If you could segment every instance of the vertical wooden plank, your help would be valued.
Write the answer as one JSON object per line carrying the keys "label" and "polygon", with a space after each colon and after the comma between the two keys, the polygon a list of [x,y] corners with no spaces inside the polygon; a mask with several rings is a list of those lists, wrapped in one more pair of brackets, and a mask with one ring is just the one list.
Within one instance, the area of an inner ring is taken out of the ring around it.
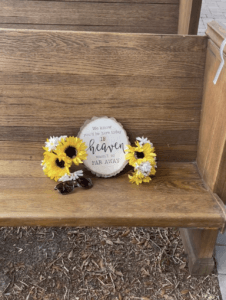
{"label": "vertical wooden plank", "polygon": [[226,78],[226,67],[224,67],[216,85],[213,84],[213,81],[221,60],[220,61],[219,47],[224,38],[226,38],[226,31],[221,30],[215,22],[211,22],[207,31],[207,34],[211,37],[208,43],[207,53],[206,68],[204,80],[204,84],[203,101],[199,139],[197,161],[200,172],[208,186],[216,193],[216,186],[219,181],[220,176],[225,174],[220,172],[220,166],[224,165],[225,155],[224,146],[225,148],[226,134],[226,84],[225,86]]}
{"label": "vertical wooden plank", "polygon": [[179,11],[178,29],[178,34],[188,34],[190,21],[191,14],[192,8],[192,0],[180,0]]}
{"label": "vertical wooden plank", "polygon": [[178,34],[189,34],[193,35],[197,34],[200,15],[201,10],[202,0],[180,0],[179,13],[178,30]]}
{"label": "vertical wooden plank", "polygon": [[219,170],[216,181],[214,192],[218,194],[222,201],[226,204],[226,141],[224,145],[224,149],[223,151],[220,163]]}
{"label": "vertical wooden plank", "polygon": [[195,276],[199,275],[201,276],[205,276],[211,273],[214,267],[213,253],[218,233],[218,229],[196,229],[180,228],[180,233],[186,253],[188,254],[189,262],[189,270],[191,275]]}

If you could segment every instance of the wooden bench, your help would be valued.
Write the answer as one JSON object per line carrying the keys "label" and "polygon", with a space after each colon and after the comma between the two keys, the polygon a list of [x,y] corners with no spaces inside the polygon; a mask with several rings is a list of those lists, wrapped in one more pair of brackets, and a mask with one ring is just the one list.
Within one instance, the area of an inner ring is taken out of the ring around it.
{"label": "wooden bench", "polygon": [[0,28],[6,28],[63,30],[84,31],[123,32],[143,33],[179,34],[197,34],[201,5],[202,0],[106,0],[68,0],[70,1],[61,0],[57,1],[53,0],[46,1],[40,0],[0,0]]}
{"label": "wooden bench", "polygon": [[[225,168],[226,154],[226,107],[225,103],[226,89],[226,68],[224,67],[216,86],[212,83],[220,62],[219,47],[226,35],[226,31],[213,22],[208,27],[207,36],[194,36],[79,32],[63,31],[26,30],[0,29],[0,93],[1,97],[0,110],[0,147],[1,151],[0,170],[0,226],[144,226],[179,227],[186,250],[189,255],[189,268],[193,275],[205,275],[212,271],[214,265],[212,256],[218,231],[225,228],[225,210],[222,200],[226,200]],[[64,197],[53,190],[54,182],[45,176],[40,165],[43,154],[42,147],[46,138],[52,135],[76,135],[87,118],[104,115],[115,118],[122,123],[128,134],[131,142],[138,136],[146,136],[154,143],[158,157],[158,167],[156,176],[151,183],[138,186],[130,184],[126,172],[120,176],[108,179],[93,177],[94,187],[89,190],[80,190]]]}

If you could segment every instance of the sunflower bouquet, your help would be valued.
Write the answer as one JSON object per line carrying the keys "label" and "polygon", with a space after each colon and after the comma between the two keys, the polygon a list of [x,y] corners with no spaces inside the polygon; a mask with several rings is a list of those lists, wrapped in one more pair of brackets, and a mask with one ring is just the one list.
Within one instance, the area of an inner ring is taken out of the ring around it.
{"label": "sunflower bouquet", "polygon": [[146,138],[142,137],[143,138],[137,137],[139,138],[136,138],[135,146],[127,145],[127,146],[125,150],[126,154],[125,158],[128,160],[129,164],[130,165],[134,167],[134,171],[132,175],[128,175],[131,183],[135,183],[138,185],[142,183],[143,182],[150,182],[151,180],[151,175],[155,175],[157,166],[155,150],[152,143]]}
{"label": "sunflower bouquet", "polygon": [[[83,171],[81,170],[77,171],[73,173],[70,173],[70,168],[73,164],[78,165],[82,163],[87,157],[86,149],[86,145],[80,138],[71,136],[67,137],[67,136],[54,137],[54,136],[46,140],[45,145],[43,148],[45,150],[44,154],[44,158],[41,163],[44,173],[50,178],[56,181],[59,181],[65,184],[57,185],[56,189],[63,194],[66,194],[67,189],[71,191],[77,186],[81,187],[85,187],[83,185],[86,180],[83,176]],[[87,185],[91,184],[89,179]]]}

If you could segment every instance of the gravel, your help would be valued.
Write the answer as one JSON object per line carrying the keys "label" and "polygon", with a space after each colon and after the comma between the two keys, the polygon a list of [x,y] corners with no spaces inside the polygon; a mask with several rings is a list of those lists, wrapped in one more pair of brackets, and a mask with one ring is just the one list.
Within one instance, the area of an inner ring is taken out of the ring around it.
{"label": "gravel", "polygon": [[221,299],[216,270],[210,275],[205,277],[195,277],[188,274],[187,259],[177,228],[127,228],[123,227],[111,228],[75,227],[59,228],[51,227],[47,228],[39,227],[0,227],[0,300],[32,300],[36,299],[49,300],[94,300],[98,299],[121,300],[137,299],[150,300],[205,299],[210,300]]}

